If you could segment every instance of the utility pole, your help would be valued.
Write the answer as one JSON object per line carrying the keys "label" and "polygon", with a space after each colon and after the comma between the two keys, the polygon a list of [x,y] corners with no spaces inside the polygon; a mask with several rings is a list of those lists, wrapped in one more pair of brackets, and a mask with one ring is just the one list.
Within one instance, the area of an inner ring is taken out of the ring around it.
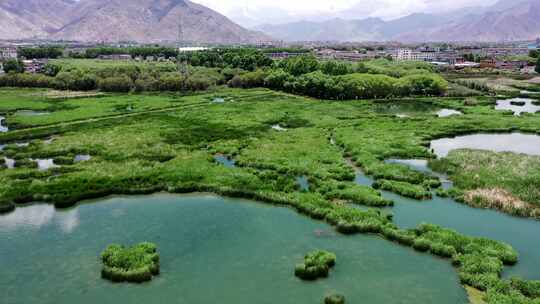
{"label": "utility pole", "polygon": [[[188,62],[181,57],[184,57],[180,54],[178,59],[177,57],[177,69],[180,75],[184,80],[188,78],[190,73],[189,68]],[[182,18],[180,18],[178,25],[178,44],[177,44],[179,49],[183,47],[184,45],[184,33],[182,23]]]}

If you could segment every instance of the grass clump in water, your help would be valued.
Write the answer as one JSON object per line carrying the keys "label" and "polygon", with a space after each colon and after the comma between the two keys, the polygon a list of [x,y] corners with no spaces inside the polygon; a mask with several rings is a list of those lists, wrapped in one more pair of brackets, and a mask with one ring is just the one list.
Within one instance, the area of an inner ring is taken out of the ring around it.
{"label": "grass clump in water", "polygon": [[345,304],[345,298],[343,295],[339,294],[333,294],[325,297],[324,302],[326,304]]}
{"label": "grass clump in water", "polygon": [[329,273],[330,268],[334,266],[336,262],[336,255],[332,253],[327,251],[318,250],[307,254],[304,258],[304,263],[298,264],[295,268],[295,275],[303,280],[315,280],[319,278],[327,277]]}
{"label": "grass clump in water", "polygon": [[103,265],[101,274],[102,278],[110,280],[114,282],[127,282],[140,283],[151,280],[153,276],[160,274],[160,263],[156,245],[152,243],[141,243],[132,247],[125,247],[117,244],[113,244],[108,247],[102,252],[101,257]]}
{"label": "grass clump in water", "polygon": [[431,192],[423,186],[411,184],[406,182],[393,181],[389,180],[378,180],[373,184],[373,188],[385,190],[394,192],[403,196],[415,199],[421,200],[426,199],[430,199],[432,196]]}

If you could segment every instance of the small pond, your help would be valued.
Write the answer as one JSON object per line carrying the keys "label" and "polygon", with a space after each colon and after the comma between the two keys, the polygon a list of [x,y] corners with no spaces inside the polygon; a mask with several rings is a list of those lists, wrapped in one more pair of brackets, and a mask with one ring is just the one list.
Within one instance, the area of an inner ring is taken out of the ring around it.
{"label": "small pond", "polygon": [[74,162],[81,162],[88,161],[92,158],[91,157],[90,155],[76,155],[74,158]]}
{"label": "small pond", "polygon": [[4,133],[9,131],[9,129],[5,124],[4,126],[5,121],[5,117],[1,116],[0,117],[0,133]]}
{"label": "small pond", "polygon": [[309,191],[310,187],[309,185],[309,181],[307,176],[299,176],[295,178],[298,185],[302,191]]}
{"label": "small pond", "polygon": [[227,167],[231,168],[236,167],[235,161],[232,157],[224,155],[219,154],[214,156],[215,161],[224,166]]}
{"label": "small pond", "polygon": [[513,99],[498,100],[495,109],[498,110],[506,110],[513,111],[514,115],[519,116],[524,113],[535,113],[540,111],[540,106],[532,103],[538,102],[538,100],[526,98],[515,98]]}
{"label": "small pond", "polygon": [[540,136],[520,133],[510,133],[506,134],[480,134],[461,136],[450,138],[444,138],[431,141],[431,147],[436,155],[439,157],[446,157],[451,150],[462,149],[472,149],[489,150],[497,152],[507,152],[522,153],[532,155],[540,155]]}
{"label": "small pond", "polygon": [[278,131],[285,131],[289,130],[285,128],[278,124],[271,126],[272,129]]}
{"label": "small pond", "polygon": [[13,159],[9,159],[11,158],[4,157],[5,165],[6,168],[9,169],[14,169],[15,167],[15,160]]}
{"label": "small pond", "polygon": [[379,113],[384,114],[394,115],[399,118],[406,118],[411,117],[417,114],[433,114],[439,117],[448,117],[454,115],[460,115],[464,114],[456,110],[443,108],[443,109],[433,104],[425,102],[416,102],[400,102],[380,103],[376,103],[374,108],[375,112]]}
{"label": "small pond", "polygon": [[375,103],[374,108],[375,112],[383,114],[398,115],[405,117],[413,115],[419,113],[433,113],[440,109],[431,103],[410,101],[411,102],[395,102]]}
{"label": "small pond", "polygon": [[442,109],[436,112],[436,113],[438,117],[448,117],[456,115],[463,115],[463,113],[459,111],[451,109]]}
{"label": "small pond", "polygon": [[54,160],[52,159],[33,159],[32,161],[36,162],[38,166],[38,170],[41,171],[46,171],[50,169],[58,166],[54,164]]}
{"label": "small pond", "polygon": [[48,115],[51,113],[49,112],[40,111],[28,110],[20,110],[15,112],[15,115],[22,116],[39,116]]}
{"label": "small pond", "polygon": [[[14,212],[0,217],[0,247],[2,251],[0,285],[2,289],[2,304],[19,303],[90,303],[213,303],[264,304],[287,303],[304,304],[321,303],[324,295],[330,292],[344,293],[349,303],[398,303],[407,304],[430,303],[453,304],[466,302],[466,295],[450,262],[368,235],[345,236],[337,234],[327,224],[298,215],[292,210],[239,199],[227,199],[211,195],[190,195],[184,196],[161,194],[149,196],[114,197],[82,205],[67,211],[58,211],[48,205],[37,205],[19,208]],[[134,244],[142,241],[152,241],[158,245],[161,256],[161,275],[149,283],[138,285],[114,284],[100,278],[99,254],[110,243]],[[315,249],[326,249],[337,253],[337,265],[328,278],[314,282],[302,282],[294,277],[293,270],[305,253]]]}

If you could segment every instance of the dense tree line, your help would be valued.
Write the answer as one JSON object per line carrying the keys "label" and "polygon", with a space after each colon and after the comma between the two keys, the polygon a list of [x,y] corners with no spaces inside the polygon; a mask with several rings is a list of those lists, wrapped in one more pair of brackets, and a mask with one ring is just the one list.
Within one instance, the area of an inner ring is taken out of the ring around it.
{"label": "dense tree line", "polygon": [[[333,61],[320,62],[314,56],[300,56],[277,62],[272,68],[264,70],[262,69],[237,75],[227,84],[232,87],[246,88],[263,86],[274,89],[318,98],[338,100],[372,98],[382,98],[419,95],[426,96],[436,96],[444,94],[448,88],[448,84],[443,78],[427,69],[425,65],[421,63],[413,64],[407,63],[409,72],[399,72],[400,69],[406,69],[402,66],[397,68],[398,74],[393,71],[389,71],[389,67],[384,66],[374,69],[362,63],[356,65],[348,63]],[[392,75],[405,75],[399,78]]]}
{"label": "dense tree line", "polygon": [[20,48],[18,50],[18,56],[22,58],[23,57],[29,59],[34,59],[51,58],[53,59],[61,57],[63,54],[63,48],[54,46],[40,46],[42,47]]}
{"label": "dense tree line", "polygon": [[[112,92],[147,91],[190,91],[205,90],[211,86],[226,84],[232,87],[244,88],[263,87],[319,98],[337,100],[371,98],[383,98],[422,95],[434,96],[444,94],[447,89],[447,82],[440,76],[432,72],[431,66],[421,63],[397,63],[385,60],[357,64],[335,61],[320,61],[310,54],[277,61],[272,60],[259,51],[252,49],[223,49],[180,54],[181,64],[153,65],[143,63],[98,65],[90,67],[81,64],[61,62],[51,63],[45,66],[43,75],[35,75],[15,74],[21,70],[14,64],[8,66],[9,74],[0,78],[0,86],[46,87],[67,90],[100,90]],[[132,54],[157,54],[159,48],[132,48]],[[95,54],[117,52],[117,48],[102,48]]]}
{"label": "dense tree line", "polygon": [[44,68],[53,72],[41,74],[34,74],[16,73],[12,71],[6,75],[0,77],[0,86],[25,87],[35,87],[52,88],[62,90],[77,90],[84,91],[97,89],[109,92],[152,91],[193,91],[206,90],[211,86],[225,84],[228,79],[218,69],[198,68],[193,68],[183,74],[177,71],[165,72],[159,70],[143,69],[133,66],[111,67],[94,72],[81,69],[68,69],[64,70],[52,64]]}
{"label": "dense tree line", "polygon": [[3,68],[5,73],[20,73],[24,72],[24,66],[20,60],[16,59],[9,59],[3,63]]}
{"label": "dense tree line", "polygon": [[164,47],[155,47],[147,46],[145,47],[131,47],[127,48],[109,47],[99,47],[91,48],[87,49],[84,53],[70,53],[69,56],[73,58],[80,58],[93,59],[97,58],[102,55],[111,55],[128,54],[134,57],[140,56],[144,58],[151,56],[155,57],[176,58],[179,53],[176,48]]}
{"label": "dense tree line", "polygon": [[180,62],[185,62],[193,66],[202,66],[214,68],[237,68],[252,72],[258,68],[269,67],[273,65],[273,60],[268,57],[258,50],[254,49],[238,48],[240,49],[215,49],[197,52],[190,52],[180,53],[178,58]]}

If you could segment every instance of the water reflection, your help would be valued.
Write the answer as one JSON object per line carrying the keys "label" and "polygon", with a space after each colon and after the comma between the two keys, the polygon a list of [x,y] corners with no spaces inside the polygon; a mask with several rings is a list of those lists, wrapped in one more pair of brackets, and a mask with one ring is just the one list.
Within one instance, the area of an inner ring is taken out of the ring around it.
{"label": "water reflection", "polygon": [[438,117],[447,117],[455,115],[463,115],[463,113],[459,111],[451,109],[441,109],[436,113]]}
{"label": "water reflection", "polygon": [[298,185],[302,191],[309,191],[309,182],[307,177],[305,176],[298,176],[296,179],[296,181]]}
{"label": "water reflection", "polygon": [[446,157],[451,150],[462,149],[473,149],[488,150],[496,152],[510,152],[527,154],[532,155],[540,155],[540,136],[536,135],[531,135],[519,133],[510,133],[508,134],[479,134],[439,139],[431,142],[431,147],[436,155],[439,157]]}
{"label": "water reflection", "polygon": [[24,116],[39,116],[48,115],[51,113],[49,112],[42,111],[26,110],[20,110],[16,112],[15,115]]}
{"label": "water reflection", "polygon": [[236,167],[235,162],[235,161],[232,157],[223,155],[219,154],[221,155],[215,155],[214,158],[218,163],[230,168]]}
{"label": "water reflection", "polygon": [[4,125],[5,119],[5,117],[1,116],[0,117],[0,132],[3,133],[10,131],[8,127]]}
{"label": "water reflection", "polygon": [[52,224],[57,224],[62,231],[66,233],[70,233],[76,229],[79,224],[79,211],[76,209],[68,211],[57,212],[53,205],[38,204],[40,205],[34,205],[22,207],[18,207],[15,211],[1,217],[0,224],[0,231],[5,232],[9,232],[17,230],[38,230],[47,225]]}
{"label": "water reflection", "polygon": [[5,165],[7,169],[14,169],[15,167],[15,160],[13,159],[9,159],[11,158],[4,157]]}
{"label": "water reflection", "polygon": [[32,161],[36,162],[38,166],[38,170],[40,171],[44,171],[48,170],[52,168],[58,167],[58,166],[54,164],[54,160],[52,159],[32,159]]}
{"label": "water reflection", "polygon": [[287,131],[287,129],[283,127],[278,124],[274,125],[271,128],[277,131]]}
{"label": "water reflection", "polygon": [[92,158],[91,157],[90,155],[76,155],[74,158],[74,162],[81,162],[88,161]]}
{"label": "water reflection", "polygon": [[508,110],[513,112],[517,116],[521,116],[522,113],[535,113],[540,111],[540,106],[533,104],[535,100],[526,98],[513,98],[515,99],[498,100],[495,109],[498,110]]}

